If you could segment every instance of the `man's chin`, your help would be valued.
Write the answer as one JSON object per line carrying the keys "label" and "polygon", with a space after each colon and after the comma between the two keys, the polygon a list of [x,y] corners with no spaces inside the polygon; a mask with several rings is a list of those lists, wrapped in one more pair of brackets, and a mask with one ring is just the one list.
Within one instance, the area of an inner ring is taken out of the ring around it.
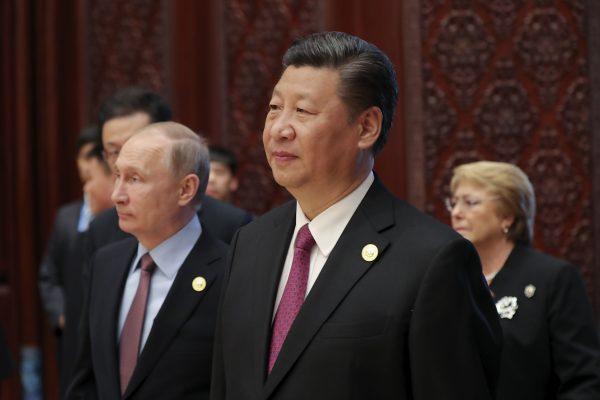
{"label": "man's chin", "polygon": [[131,223],[124,218],[123,217],[119,217],[119,228],[124,232],[131,234],[133,234]]}
{"label": "man's chin", "polygon": [[272,172],[273,172],[273,177],[277,184],[289,190],[294,188],[298,186],[297,182],[298,180],[293,175],[289,173],[285,173],[281,171],[278,171],[274,169]]}

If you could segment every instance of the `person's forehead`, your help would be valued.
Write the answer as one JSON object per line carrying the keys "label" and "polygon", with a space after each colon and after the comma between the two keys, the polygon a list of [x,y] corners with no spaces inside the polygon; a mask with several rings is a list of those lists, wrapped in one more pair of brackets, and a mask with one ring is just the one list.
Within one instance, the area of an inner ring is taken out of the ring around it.
{"label": "person's forehead", "polygon": [[128,115],[112,118],[105,122],[102,128],[102,137],[105,142],[110,143],[112,141],[116,141],[120,142],[127,139],[142,128],[150,124],[151,120],[149,115],[144,112],[138,112]]}
{"label": "person's forehead", "polygon": [[472,180],[464,179],[459,182],[456,187],[455,194],[480,194],[487,193],[488,189],[484,186],[479,183]]}
{"label": "person's forehead", "polygon": [[210,164],[211,169],[226,170],[231,170],[229,166],[224,162],[222,161],[212,160],[211,159]]}
{"label": "person's forehead", "polygon": [[316,91],[321,93],[327,91],[334,94],[337,88],[339,77],[339,72],[335,69],[327,67],[322,67],[302,66],[298,67],[294,66],[288,66],[285,70],[281,77],[273,89],[273,95],[281,95],[285,92],[287,93],[291,91],[298,98],[309,98],[313,97]]}
{"label": "person's forehead", "polygon": [[162,166],[169,144],[168,140],[154,136],[139,137],[135,136],[126,142],[121,151],[116,163],[117,167],[122,168],[130,167],[155,166]]}

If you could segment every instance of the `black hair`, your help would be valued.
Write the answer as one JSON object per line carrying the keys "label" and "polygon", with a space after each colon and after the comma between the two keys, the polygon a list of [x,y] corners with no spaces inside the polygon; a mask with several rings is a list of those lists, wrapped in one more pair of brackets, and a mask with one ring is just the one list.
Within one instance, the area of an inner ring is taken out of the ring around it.
{"label": "black hair", "polygon": [[99,129],[97,125],[90,125],[81,130],[81,131],[76,142],[76,151],[79,152],[86,144],[91,143],[96,143],[100,142],[101,138],[101,134]]}
{"label": "black hair", "polygon": [[398,97],[398,86],[395,72],[392,64],[388,57],[374,45],[353,35],[341,32],[325,32],[309,35],[295,41],[282,58],[284,68],[291,66],[299,67],[303,66],[335,68],[339,73],[340,79],[338,94],[348,107],[352,119],[369,107],[376,106],[381,110],[383,117],[381,133],[372,150],[375,155],[382,149],[386,141],[392,122]]}
{"label": "black hair", "polygon": [[101,130],[103,126],[109,119],[126,116],[141,112],[148,114],[151,123],[171,120],[172,114],[170,107],[164,99],[158,94],[150,90],[138,87],[128,87],[117,92],[103,102],[100,108],[98,124]]}
{"label": "black hair", "polygon": [[238,166],[237,160],[233,152],[223,147],[217,146],[209,146],[210,157],[210,161],[214,161],[222,163],[226,165],[231,171],[232,175],[236,174]]}

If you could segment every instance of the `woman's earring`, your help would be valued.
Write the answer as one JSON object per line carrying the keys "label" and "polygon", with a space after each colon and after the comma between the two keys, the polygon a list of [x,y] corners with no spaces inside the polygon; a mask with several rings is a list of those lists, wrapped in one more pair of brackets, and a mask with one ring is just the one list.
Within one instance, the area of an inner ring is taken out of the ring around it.
{"label": "woman's earring", "polygon": [[509,227],[505,227],[503,228],[503,232],[506,236],[507,235],[509,231]]}

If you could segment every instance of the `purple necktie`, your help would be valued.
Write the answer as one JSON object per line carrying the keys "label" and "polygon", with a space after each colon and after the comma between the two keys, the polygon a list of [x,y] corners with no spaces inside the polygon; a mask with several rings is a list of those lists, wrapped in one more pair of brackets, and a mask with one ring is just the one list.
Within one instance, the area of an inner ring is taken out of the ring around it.
{"label": "purple necktie", "polygon": [[270,373],[273,367],[287,335],[293,322],[297,315],[304,301],[306,292],[309,273],[310,259],[310,253],[315,241],[309,229],[308,224],[304,224],[298,232],[296,239],[293,260],[289,276],[274,319],[269,358],[268,372]]}
{"label": "purple necktie", "polygon": [[126,318],[120,337],[120,376],[121,394],[124,394],[136,365],[138,357],[148,295],[151,276],[156,266],[148,252],[141,257],[140,263],[141,267],[139,284]]}

